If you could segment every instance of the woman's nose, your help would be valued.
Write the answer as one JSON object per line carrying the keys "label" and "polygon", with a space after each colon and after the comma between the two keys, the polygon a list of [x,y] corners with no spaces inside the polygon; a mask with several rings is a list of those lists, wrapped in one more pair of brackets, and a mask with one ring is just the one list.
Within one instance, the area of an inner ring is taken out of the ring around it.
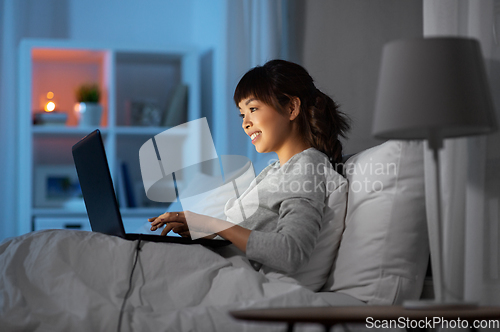
{"label": "woman's nose", "polygon": [[245,117],[244,116],[242,125],[243,129],[247,129],[251,127],[251,121],[247,118],[249,117]]}

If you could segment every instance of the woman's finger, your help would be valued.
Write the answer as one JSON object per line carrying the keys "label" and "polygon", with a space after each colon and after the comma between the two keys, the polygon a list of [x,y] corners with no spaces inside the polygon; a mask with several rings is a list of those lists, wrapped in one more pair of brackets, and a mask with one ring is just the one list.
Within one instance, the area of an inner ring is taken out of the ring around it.
{"label": "woman's finger", "polygon": [[151,223],[151,227],[153,228],[157,228],[156,229],[162,226],[168,222],[163,222],[159,220],[157,221],[155,221]]}
{"label": "woman's finger", "polygon": [[167,223],[158,218],[160,217],[154,219],[156,220],[152,221],[151,222],[151,230],[155,230]]}
{"label": "woman's finger", "polygon": [[178,233],[178,231],[186,231],[187,229],[183,223],[175,222],[168,222],[163,230],[161,235],[165,235],[169,232],[172,231],[176,233]]}
{"label": "woman's finger", "polygon": [[150,224],[153,226],[160,226],[168,222],[175,222],[173,221],[181,222],[185,222],[185,217],[183,212],[167,212],[157,217],[149,218],[148,221],[152,223]]}
{"label": "woman's finger", "polygon": [[171,231],[174,226],[175,225],[173,225],[169,223],[167,223],[163,230],[162,229],[161,236],[165,236],[166,235]]}
{"label": "woman's finger", "polygon": [[172,231],[179,234],[183,232],[189,231],[188,227],[185,224],[181,223],[175,223],[174,227],[173,227]]}
{"label": "woman's finger", "polygon": [[151,231],[155,231],[162,226],[164,225],[162,224],[154,224],[154,225],[152,224],[150,229]]}
{"label": "woman's finger", "polygon": [[151,230],[155,230],[164,225],[162,224],[164,223],[153,222],[155,223],[151,223]]}

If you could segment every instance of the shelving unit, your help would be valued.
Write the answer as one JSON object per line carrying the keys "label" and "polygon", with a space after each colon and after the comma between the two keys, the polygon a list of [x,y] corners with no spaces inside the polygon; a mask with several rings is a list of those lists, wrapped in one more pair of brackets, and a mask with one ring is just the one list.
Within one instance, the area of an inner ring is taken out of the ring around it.
{"label": "shelving unit", "polygon": [[[137,206],[131,207],[119,197],[124,222],[129,231],[143,224],[147,218],[164,212],[168,203],[149,205],[143,189],[140,195],[141,178],[138,153],[140,148],[147,140],[170,128],[160,125],[150,127],[135,125],[130,119],[129,101],[136,99],[153,100],[161,109],[165,109],[177,84],[185,84],[188,88],[188,95],[186,120],[190,121],[200,118],[200,68],[198,51],[193,48],[166,48],[121,45],[115,46],[63,40],[48,40],[28,39],[21,42],[19,51],[18,154],[18,235],[39,229],[64,227],[90,229],[82,198],[76,197],[69,201],[66,191],[63,199],[58,191],[48,193],[47,185],[49,177],[39,176],[39,168],[52,168],[54,173],[73,165],[71,146],[98,127],[103,135],[108,160],[115,186],[123,184],[118,177],[121,162],[126,163]],[[80,127],[78,123],[78,113],[73,109],[76,102],[75,89],[83,83],[97,83],[102,91],[101,104],[103,111],[100,125],[96,127]],[[54,92],[56,100],[56,109],[68,114],[66,125],[35,125],[32,120],[34,113],[42,110],[43,106],[41,100],[48,91]],[[175,128],[169,131],[173,144],[183,145],[188,132]],[[185,146],[186,153],[201,155],[203,149],[199,146]],[[66,189],[68,184],[55,176],[55,184],[65,183]],[[55,197],[55,203],[49,200]]]}

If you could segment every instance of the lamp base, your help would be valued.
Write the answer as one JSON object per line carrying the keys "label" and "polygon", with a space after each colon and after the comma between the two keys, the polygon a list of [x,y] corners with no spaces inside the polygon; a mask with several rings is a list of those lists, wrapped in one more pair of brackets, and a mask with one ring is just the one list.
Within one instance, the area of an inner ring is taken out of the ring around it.
{"label": "lamp base", "polygon": [[411,310],[462,310],[473,309],[478,308],[478,303],[472,302],[438,302],[435,300],[415,300],[411,301],[404,301],[402,305],[404,309]]}

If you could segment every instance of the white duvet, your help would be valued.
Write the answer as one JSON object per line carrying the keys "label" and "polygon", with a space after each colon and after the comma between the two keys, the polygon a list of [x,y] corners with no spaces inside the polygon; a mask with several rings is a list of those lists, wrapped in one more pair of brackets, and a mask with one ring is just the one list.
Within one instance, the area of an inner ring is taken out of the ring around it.
{"label": "white duvet", "polygon": [[[128,288],[137,243],[92,232],[61,230],[51,230],[32,233],[4,241],[0,246],[0,331],[117,331],[121,305]],[[271,279],[261,273],[254,271],[244,257],[236,256],[227,259],[201,245],[188,245],[142,242],[138,263],[133,275],[131,292],[125,306],[121,329],[123,331],[284,331],[286,325],[280,324],[245,323],[234,319],[227,312],[234,309],[291,306],[324,306],[329,304],[314,292],[295,284]],[[308,325],[308,329],[318,330],[318,326]]]}

